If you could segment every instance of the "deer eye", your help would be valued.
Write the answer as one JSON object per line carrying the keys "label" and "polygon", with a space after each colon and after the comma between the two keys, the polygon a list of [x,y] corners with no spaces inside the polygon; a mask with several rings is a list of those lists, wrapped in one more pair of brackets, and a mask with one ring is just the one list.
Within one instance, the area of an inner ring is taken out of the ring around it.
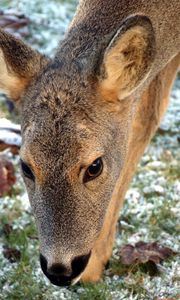
{"label": "deer eye", "polygon": [[87,169],[84,175],[84,177],[83,182],[85,183],[96,178],[97,177],[102,173],[103,167],[103,163],[101,158],[99,158],[95,160]]}
{"label": "deer eye", "polygon": [[24,175],[26,177],[32,180],[33,182],[35,179],[35,177],[29,166],[21,160],[20,162],[21,164],[21,168]]}

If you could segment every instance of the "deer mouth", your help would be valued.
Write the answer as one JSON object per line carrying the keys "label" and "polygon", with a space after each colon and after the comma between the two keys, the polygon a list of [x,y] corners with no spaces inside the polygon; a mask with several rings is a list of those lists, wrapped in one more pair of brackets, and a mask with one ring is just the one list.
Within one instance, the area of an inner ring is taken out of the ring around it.
{"label": "deer mouth", "polygon": [[46,276],[50,281],[53,285],[60,286],[68,286],[72,285],[72,286],[76,284],[80,281],[82,274],[81,274],[75,278],[72,277],[74,276],[59,276],[58,278],[52,275],[48,275],[45,273],[44,273]]}

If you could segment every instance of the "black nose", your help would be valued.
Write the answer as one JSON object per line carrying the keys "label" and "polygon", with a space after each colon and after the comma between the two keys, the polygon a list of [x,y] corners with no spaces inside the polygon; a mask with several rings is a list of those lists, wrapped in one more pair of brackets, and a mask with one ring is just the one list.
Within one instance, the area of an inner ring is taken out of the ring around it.
{"label": "black nose", "polygon": [[42,255],[40,253],[40,261],[41,267],[44,273],[51,282],[52,284],[60,286],[70,285],[72,280],[82,273],[84,270],[89,260],[91,253],[90,251],[87,255],[84,255],[76,257],[72,260],[71,266],[69,269],[62,264],[58,263],[56,263],[52,264],[48,269],[47,265],[47,261],[46,258]]}

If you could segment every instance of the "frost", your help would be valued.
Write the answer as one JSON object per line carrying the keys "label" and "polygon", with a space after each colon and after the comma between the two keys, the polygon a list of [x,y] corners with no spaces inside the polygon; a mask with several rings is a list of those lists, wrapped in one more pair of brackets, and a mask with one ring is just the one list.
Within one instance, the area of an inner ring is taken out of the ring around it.
{"label": "frost", "polygon": [[164,194],[164,192],[165,192],[163,187],[159,185],[152,185],[154,186],[146,187],[144,188],[143,191],[146,195],[147,194],[155,192],[159,194]]}

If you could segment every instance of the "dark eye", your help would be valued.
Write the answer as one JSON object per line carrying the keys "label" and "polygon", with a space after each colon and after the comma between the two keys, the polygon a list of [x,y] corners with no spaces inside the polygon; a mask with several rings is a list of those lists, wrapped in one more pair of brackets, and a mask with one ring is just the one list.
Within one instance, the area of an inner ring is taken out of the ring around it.
{"label": "dark eye", "polygon": [[97,177],[102,173],[103,167],[103,163],[101,158],[99,158],[95,160],[87,169],[84,176],[83,182],[85,183],[96,178]]}
{"label": "dark eye", "polygon": [[26,177],[34,181],[35,179],[34,175],[29,166],[21,160],[20,163],[21,161],[21,168],[24,175]]}

